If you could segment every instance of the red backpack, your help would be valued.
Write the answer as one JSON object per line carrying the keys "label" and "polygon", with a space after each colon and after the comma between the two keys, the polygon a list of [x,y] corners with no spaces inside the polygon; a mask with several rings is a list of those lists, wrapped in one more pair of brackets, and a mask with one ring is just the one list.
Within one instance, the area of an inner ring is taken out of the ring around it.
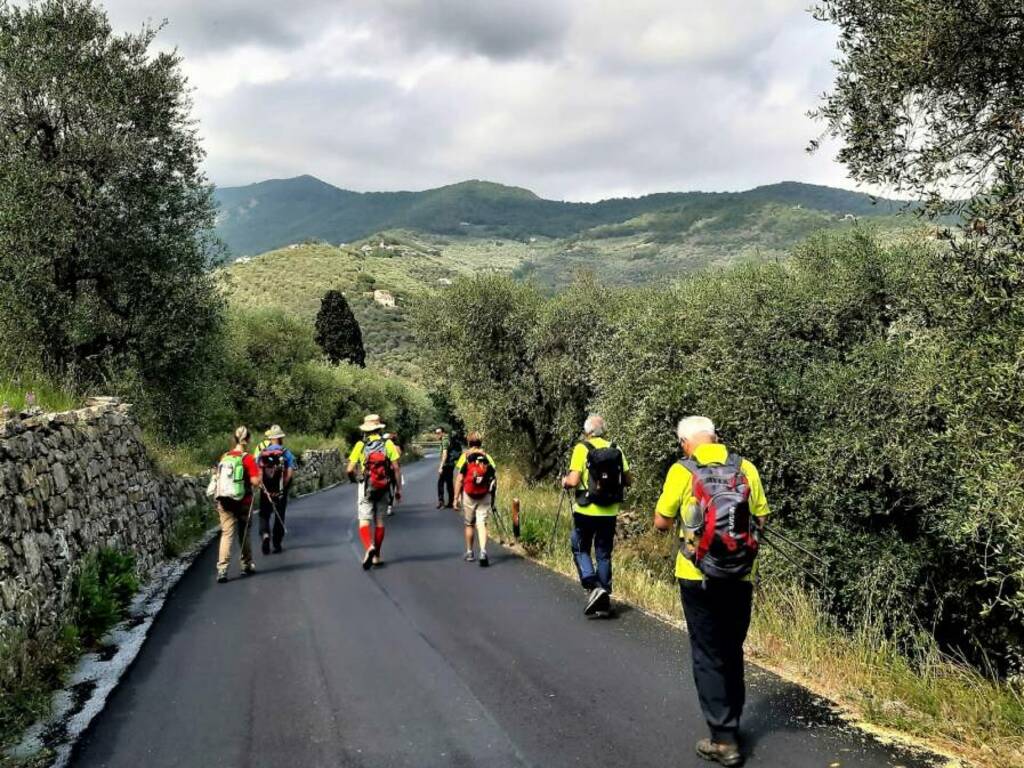
{"label": "red backpack", "polygon": [[707,576],[722,578],[742,578],[751,572],[758,553],[759,544],[749,504],[750,484],[741,469],[742,458],[730,452],[725,464],[701,465],[691,458],[679,461],[691,474],[693,494],[701,510],[702,520],[695,532],[698,540],[694,551],[688,552],[681,538],[682,552]]}
{"label": "red backpack", "polygon": [[373,497],[379,497],[384,493],[388,491],[392,483],[392,463],[387,454],[387,446],[384,440],[377,438],[364,446],[365,466],[365,482],[366,490]]}
{"label": "red backpack", "polygon": [[475,499],[483,498],[490,493],[495,477],[494,467],[484,452],[466,453],[466,461],[463,488],[467,495]]}

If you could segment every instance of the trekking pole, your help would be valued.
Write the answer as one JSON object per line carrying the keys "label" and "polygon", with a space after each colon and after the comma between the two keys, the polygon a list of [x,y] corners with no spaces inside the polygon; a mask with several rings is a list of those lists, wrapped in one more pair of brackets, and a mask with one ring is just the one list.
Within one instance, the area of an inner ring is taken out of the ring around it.
{"label": "trekking pole", "polygon": [[553,553],[554,544],[559,523],[563,503],[568,494],[566,490],[563,486],[556,512],[556,515],[548,547],[549,553]]}
{"label": "trekking pole", "polygon": [[813,572],[794,558],[791,553],[780,547],[777,542],[767,539],[766,541],[784,558],[786,562],[826,592],[830,591],[823,578]]}
{"label": "trekking pole", "polygon": [[497,490],[496,486],[492,491],[492,511],[496,529],[500,531],[502,535],[507,535],[501,513],[498,505]]}
{"label": "trekking pole", "polygon": [[771,529],[766,526],[762,532],[766,534],[771,538],[775,538],[779,540],[807,556],[815,560],[821,565],[827,567],[827,564],[825,560],[802,545],[780,533],[776,529],[772,528]]}
{"label": "trekking pole", "polygon": [[241,545],[243,554],[247,539],[251,525],[253,510],[256,498],[255,493],[253,493],[250,504],[246,521],[245,530],[243,534]]}
{"label": "trekking pole", "polygon": [[273,494],[267,494],[276,517],[278,521],[281,525],[284,533],[286,536],[288,534],[288,530],[284,520],[280,513]]}

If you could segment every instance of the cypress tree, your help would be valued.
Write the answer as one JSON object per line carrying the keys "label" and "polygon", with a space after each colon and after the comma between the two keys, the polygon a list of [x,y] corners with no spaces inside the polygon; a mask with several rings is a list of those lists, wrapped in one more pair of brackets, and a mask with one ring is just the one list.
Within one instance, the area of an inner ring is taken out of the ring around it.
{"label": "cypress tree", "polygon": [[331,290],[324,295],[315,323],[317,342],[332,363],[349,362],[365,368],[365,353],[360,326],[343,294],[336,290]]}

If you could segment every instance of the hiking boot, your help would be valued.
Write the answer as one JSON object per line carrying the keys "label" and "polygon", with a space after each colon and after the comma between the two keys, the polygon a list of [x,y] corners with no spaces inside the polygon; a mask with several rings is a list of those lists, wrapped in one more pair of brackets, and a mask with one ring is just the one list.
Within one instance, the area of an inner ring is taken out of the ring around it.
{"label": "hiking boot", "polygon": [[241,576],[249,576],[255,574],[256,570],[254,564],[250,563],[243,566],[241,572]]}
{"label": "hiking boot", "polygon": [[441,509],[445,507],[446,506],[443,501],[444,500],[439,500],[437,503],[437,509]]}
{"label": "hiking boot", "polygon": [[394,515],[394,511],[392,506],[388,506],[386,512],[386,516],[392,516]]}
{"label": "hiking boot", "polygon": [[474,554],[471,550],[467,550],[464,556],[464,562],[473,562],[475,559]]}
{"label": "hiking boot", "polygon": [[489,567],[489,560],[486,551],[481,551],[479,557],[479,567]]}
{"label": "hiking boot", "polygon": [[261,550],[263,555],[269,555],[271,547],[271,540],[269,534],[264,534],[262,538],[261,546]]}
{"label": "hiking boot", "polygon": [[736,743],[730,743],[716,742],[708,738],[697,741],[696,748],[697,754],[702,758],[709,761],[716,762],[724,766],[740,766],[744,761],[744,757]]}
{"label": "hiking boot", "polygon": [[377,553],[375,547],[371,547],[365,551],[362,563],[363,570],[369,570]]}
{"label": "hiking boot", "polygon": [[608,592],[601,587],[596,587],[590,591],[584,613],[589,617],[600,611],[607,611],[610,606],[610,597]]}
{"label": "hiking boot", "polygon": [[275,544],[272,550],[274,554],[279,554],[282,552],[283,548],[281,544]]}
{"label": "hiking boot", "polygon": [[226,583],[228,580],[228,576],[226,572],[217,573],[216,582],[220,584]]}

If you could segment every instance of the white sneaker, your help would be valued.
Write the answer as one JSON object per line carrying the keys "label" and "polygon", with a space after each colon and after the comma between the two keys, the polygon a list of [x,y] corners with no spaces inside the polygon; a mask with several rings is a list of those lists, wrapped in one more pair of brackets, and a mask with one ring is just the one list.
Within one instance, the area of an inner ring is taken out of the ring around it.
{"label": "white sneaker", "polygon": [[475,559],[474,554],[472,550],[467,550],[464,556],[464,562],[473,562]]}

